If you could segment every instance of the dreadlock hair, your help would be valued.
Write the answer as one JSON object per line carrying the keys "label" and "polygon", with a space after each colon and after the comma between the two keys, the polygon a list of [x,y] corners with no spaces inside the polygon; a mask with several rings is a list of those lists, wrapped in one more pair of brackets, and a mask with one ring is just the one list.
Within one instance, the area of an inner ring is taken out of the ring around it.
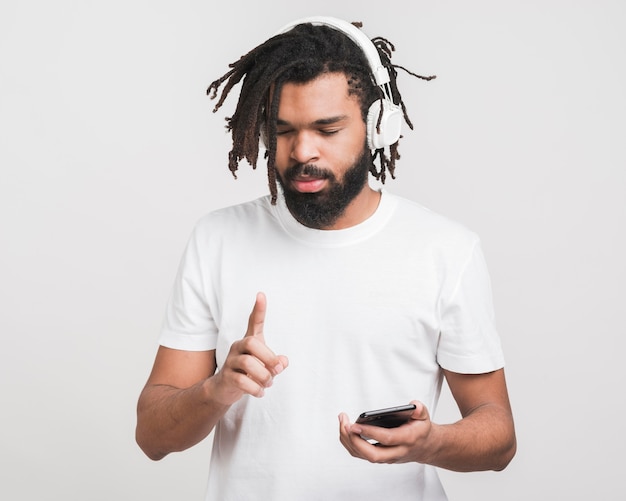
{"label": "dreadlock hair", "polygon": [[[276,204],[277,190],[275,165],[276,149],[276,124],[281,91],[285,83],[307,83],[324,73],[342,72],[347,76],[349,95],[355,95],[359,101],[363,120],[367,122],[367,114],[370,106],[375,100],[383,98],[383,92],[374,82],[369,63],[362,49],[346,35],[339,30],[323,25],[305,23],[272,37],[229,65],[231,69],[208,86],[207,93],[211,99],[216,98],[219,88],[225,83],[220,96],[213,110],[214,113],[221,107],[232,88],[244,78],[235,113],[226,119],[226,129],[232,134],[233,146],[229,154],[229,168],[235,178],[240,160],[245,159],[255,169],[259,152],[259,140],[262,132],[265,141],[269,185],[272,204]],[[416,77],[428,80],[436,77],[423,77],[410,72],[402,67],[392,65],[390,59],[395,47],[388,40],[379,37],[372,40],[379,53],[382,62],[389,72],[391,80],[389,84],[393,102],[401,107],[404,118],[408,126],[413,129],[406,108],[396,84],[397,67]],[[389,147],[389,157],[385,153],[384,148],[376,149],[372,154],[370,172],[378,181],[385,182],[387,172],[395,179],[395,161],[400,158],[398,151],[399,140]],[[376,169],[375,160],[380,164]],[[354,23],[358,28],[362,23]],[[382,118],[382,110],[378,122]]]}

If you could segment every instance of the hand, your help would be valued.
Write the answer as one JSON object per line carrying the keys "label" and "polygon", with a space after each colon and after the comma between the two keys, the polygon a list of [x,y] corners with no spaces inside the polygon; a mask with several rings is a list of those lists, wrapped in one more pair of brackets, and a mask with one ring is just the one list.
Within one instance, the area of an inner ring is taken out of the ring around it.
{"label": "hand", "polygon": [[[403,463],[415,461],[427,464],[430,438],[433,427],[427,408],[421,403],[417,401],[412,401],[416,406],[408,423],[395,428],[387,428],[362,424],[352,424],[345,413],[339,414],[340,430],[340,440],[343,445],[353,457],[360,458],[375,463]],[[362,435],[377,442],[377,444],[373,444],[362,438]]]}
{"label": "hand", "polygon": [[266,389],[272,385],[274,377],[282,372],[288,365],[288,358],[282,355],[276,355],[266,346],[263,332],[266,309],[266,296],[258,292],[254,306],[249,318],[246,334],[242,339],[232,344],[224,365],[213,378],[216,388],[215,399],[225,405],[231,405],[246,394],[262,398]]}

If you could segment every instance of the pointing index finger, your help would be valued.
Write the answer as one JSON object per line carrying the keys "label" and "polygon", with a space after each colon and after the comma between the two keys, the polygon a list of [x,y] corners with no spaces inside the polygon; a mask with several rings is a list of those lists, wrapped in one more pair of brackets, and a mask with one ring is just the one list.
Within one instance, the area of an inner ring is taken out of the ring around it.
{"label": "pointing index finger", "polygon": [[263,332],[267,302],[265,294],[258,291],[253,309],[249,317],[248,328],[246,333],[246,337],[251,336],[257,336],[264,340]]}

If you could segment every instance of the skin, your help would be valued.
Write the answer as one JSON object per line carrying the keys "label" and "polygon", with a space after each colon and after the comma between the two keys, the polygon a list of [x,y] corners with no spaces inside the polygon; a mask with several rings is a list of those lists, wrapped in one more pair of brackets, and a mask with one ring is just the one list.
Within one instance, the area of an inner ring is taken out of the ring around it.
{"label": "skin", "polygon": [[[311,82],[303,84],[286,83],[282,89],[278,115],[277,132],[276,172],[284,182],[284,171],[297,164],[311,164],[333,173],[338,182],[342,181],[344,173],[356,163],[362,153],[365,142],[366,126],[362,118],[359,102],[356,97],[348,95],[348,85],[345,75],[341,73],[328,73],[320,76]],[[346,228],[361,223],[375,212],[381,195],[364,182],[363,189],[334,223],[324,229],[334,230]],[[329,180],[318,177],[303,175],[290,182],[291,188],[304,193],[315,193],[322,192],[328,188]]]}
{"label": "skin", "polygon": [[[504,371],[500,370],[484,374],[467,375],[444,371],[447,382],[461,412],[462,418],[455,423],[442,425],[432,422],[427,408],[420,401],[412,401],[416,406],[409,423],[393,429],[351,423],[346,413],[339,414],[339,425],[340,441],[352,456],[376,463],[404,463],[413,461],[461,472],[504,469],[514,456],[516,449],[514,426],[505,380]],[[373,445],[361,438],[361,434],[377,441],[380,445]]]}
{"label": "skin", "polygon": [[264,293],[259,293],[256,298],[245,335],[232,345],[223,367],[216,373],[215,350],[192,352],[159,347],[152,371],[138,401],[136,439],[138,444],[147,456],[154,460],[161,459],[171,452],[184,450],[198,443],[206,437],[229,408],[245,394],[261,398],[272,385],[273,379],[289,366],[287,357],[275,354],[266,346],[263,332],[267,302]]}
{"label": "skin", "polygon": [[[187,449],[205,438],[229,408],[245,394],[260,398],[271,389],[274,378],[280,377],[289,364],[287,356],[275,354],[266,344],[263,333],[267,299],[259,292],[250,315],[246,332],[232,346],[221,370],[216,372],[215,351],[190,352],[159,347],[152,371],[138,401],[136,441],[149,458],[158,460],[172,452]],[[345,413],[339,415],[339,440],[352,456],[376,463],[398,463],[414,461],[459,471],[500,470],[507,465],[515,453],[516,446],[513,422],[503,369],[486,374],[464,375],[445,371],[445,377],[463,417],[455,424],[441,425],[432,422],[427,409],[419,401],[409,423],[393,430],[353,424]],[[282,177],[288,168],[297,164],[311,164],[333,173],[339,183],[362,152],[366,130],[356,98],[348,94],[347,80],[342,73],[325,74],[306,84],[284,84],[278,114],[276,164],[277,174]],[[329,229],[342,229],[358,224],[374,214],[381,195],[366,184]],[[329,179],[302,174],[289,183],[300,192],[322,192],[328,188]],[[361,433],[378,441],[380,445],[375,446],[360,437]]]}

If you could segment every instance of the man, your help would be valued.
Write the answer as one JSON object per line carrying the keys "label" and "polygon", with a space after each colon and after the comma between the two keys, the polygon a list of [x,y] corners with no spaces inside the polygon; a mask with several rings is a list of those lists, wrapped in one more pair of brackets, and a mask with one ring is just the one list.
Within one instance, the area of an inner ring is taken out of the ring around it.
{"label": "man", "polygon": [[[199,221],[189,241],[171,295],[154,367],[138,403],[137,441],[146,454],[154,460],[195,445],[215,430],[207,500],[327,500],[344,499],[446,500],[434,467],[463,471],[504,469],[515,453],[515,434],[503,369],[503,356],[494,326],[489,281],[478,238],[462,226],[368,183],[368,172],[384,182],[387,171],[392,175],[398,155],[398,116],[408,121],[396,83],[389,42],[381,38],[372,43],[354,26],[328,17],[293,23],[234,63],[231,70],[208,89],[214,94],[225,83],[217,110],[235,84],[244,79],[235,113],[227,120],[234,139],[229,165],[234,174],[241,158],[256,165],[261,135],[267,151],[270,196],[210,213]],[[416,405],[409,421],[394,429],[352,423],[352,419],[362,411],[410,402]],[[454,424],[436,424],[431,420],[444,376],[463,416]]]}

